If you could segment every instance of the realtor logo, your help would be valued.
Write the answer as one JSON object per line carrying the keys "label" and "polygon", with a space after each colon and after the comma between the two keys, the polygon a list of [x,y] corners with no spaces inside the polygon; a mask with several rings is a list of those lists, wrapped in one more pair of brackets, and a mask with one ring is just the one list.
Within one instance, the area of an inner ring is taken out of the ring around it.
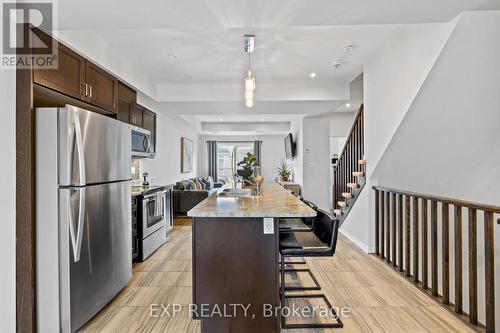
{"label": "realtor logo", "polygon": [[54,1],[16,1],[1,1],[2,33],[1,32],[2,41],[2,49],[1,68],[20,68],[57,69],[57,43],[53,42],[52,38],[47,38],[51,35],[54,28]]}

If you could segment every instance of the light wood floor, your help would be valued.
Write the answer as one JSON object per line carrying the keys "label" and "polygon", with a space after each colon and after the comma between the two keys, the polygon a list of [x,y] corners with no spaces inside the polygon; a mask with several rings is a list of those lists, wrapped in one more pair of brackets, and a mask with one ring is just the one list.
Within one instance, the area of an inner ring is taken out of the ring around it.
{"label": "light wood floor", "polygon": [[[350,317],[342,318],[345,327],[341,329],[305,330],[287,330],[286,333],[330,332],[473,332],[470,328],[376,258],[364,253],[345,237],[340,236],[337,248],[337,252],[333,258],[307,258],[307,266],[311,269],[321,285],[322,289],[334,307],[349,307],[351,311]],[[190,219],[182,218],[177,220],[164,245],[143,263],[135,264],[133,268],[133,278],[125,289],[104,309],[82,329],[82,332],[200,332],[200,323],[190,318],[187,306],[191,303],[192,274],[191,269],[191,234]],[[174,317],[150,317],[150,304],[182,304],[182,310]],[[287,276],[287,284],[310,285],[311,281],[306,275],[295,273]]]}

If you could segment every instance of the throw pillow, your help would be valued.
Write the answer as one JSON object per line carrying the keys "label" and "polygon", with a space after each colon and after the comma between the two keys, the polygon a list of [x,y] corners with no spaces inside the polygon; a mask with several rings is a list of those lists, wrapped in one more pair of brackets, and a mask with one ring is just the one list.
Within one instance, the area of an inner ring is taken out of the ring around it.
{"label": "throw pillow", "polygon": [[204,186],[204,190],[211,190],[212,188],[210,187],[210,183],[207,179],[203,178],[202,181],[202,185]]}

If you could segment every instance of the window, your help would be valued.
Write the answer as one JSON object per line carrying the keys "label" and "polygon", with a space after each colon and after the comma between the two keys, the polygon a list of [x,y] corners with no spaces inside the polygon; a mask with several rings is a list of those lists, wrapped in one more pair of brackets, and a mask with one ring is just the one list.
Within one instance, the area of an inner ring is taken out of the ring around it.
{"label": "window", "polygon": [[243,160],[247,153],[254,153],[254,144],[252,140],[248,142],[217,142],[217,179],[220,181],[224,179],[231,178],[236,172],[237,167],[237,163]]}

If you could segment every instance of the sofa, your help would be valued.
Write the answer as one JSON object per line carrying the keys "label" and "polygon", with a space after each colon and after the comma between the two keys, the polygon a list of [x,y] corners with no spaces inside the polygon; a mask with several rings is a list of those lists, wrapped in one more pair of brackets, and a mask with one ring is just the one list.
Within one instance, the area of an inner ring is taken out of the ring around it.
{"label": "sofa", "polygon": [[186,215],[188,211],[205,199],[216,193],[223,183],[213,181],[212,177],[198,177],[178,182],[174,185],[173,194],[174,216],[182,216]]}

